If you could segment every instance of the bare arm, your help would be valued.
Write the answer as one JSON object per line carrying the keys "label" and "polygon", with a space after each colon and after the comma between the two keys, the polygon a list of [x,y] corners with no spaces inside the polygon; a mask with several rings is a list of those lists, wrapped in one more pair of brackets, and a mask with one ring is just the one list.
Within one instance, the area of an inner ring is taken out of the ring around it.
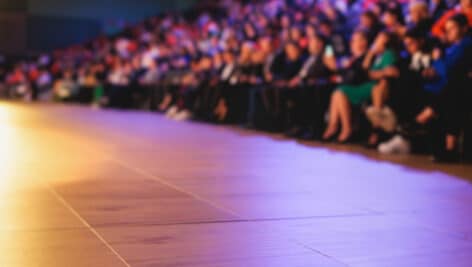
{"label": "bare arm", "polygon": [[373,60],[375,57],[375,53],[371,51],[369,51],[366,55],[363,62],[363,65],[362,65],[364,69],[368,70],[372,64]]}
{"label": "bare arm", "polygon": [[336,71],[337,69],[337,65],[336,58],[333,56],[324,56],[323,59],[324,64],[332,71]]}

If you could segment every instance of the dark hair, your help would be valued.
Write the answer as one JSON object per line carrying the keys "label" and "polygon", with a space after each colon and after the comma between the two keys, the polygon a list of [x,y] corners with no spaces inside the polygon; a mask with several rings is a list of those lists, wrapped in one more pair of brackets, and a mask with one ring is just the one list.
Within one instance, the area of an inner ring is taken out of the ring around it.
{"label": "dark hair", "polygon": [[373,23],[373,24],[377,24],[379,20],[378,19],[378,18],[374,12],[370,10],[368,10],[364,12],[361,16],[364,16],[370,19]]}
{"label": "dark hair", "polygon": [[417,27],[410,27],[405,34],[403,39],[411,38],[412,39],[420,44],[420,49],[424,52],[431,52],[432,47],[431,46],[432,44],[428,38],[427,34],[425,34],[422,30]]}
{"label": "dark hair", "polygon": [[332,23],[329,19],[325,18],[321,18],[319,22],[319,25],[317,26],[328,26],[329,28],[333,28],[333,21]]}
{"label": "dark hair", "polygon": [[405,34],[404,38],[411,38],[417,40],[427,39],[425,38],[427,37],[425,34],[420,28],[416,27],[412,27],[408,28]]}
{"label": "dark hair", "polygon": [[324,35],[320,33],[317,33],[312,37],[319,40],[321,40],[321,43],[322,41],[324,45],[328,45],[329,43],[329,38],[328,38]]}
{"label": "dark hair", "polygon": [[404,24],[404,19],[401,8],[395,7],[390,7],[386,9],[384,13],[388,13],[396,17],[398,22],[402,24]]}
{"label": "dark hair", "polygon": [[380,34],[377,35],[384,34],[388,37],[388,40],[386,44],[386,48],[393,50],[396,52],[400,51],[401,44],[399,36],[394,33],[393,33],[389,31],[385,30],[378,33]]}
{"label": "dark hair", "polygon": [[286,43],[285,41],[283,48],[284,46],[284,50],[287,46],[294,46],[298,49],[300,49],[299,45],[295,42],[293,41],[287,41]]}
{"label": "dark hair", "polygon": [[370,43],[369,35],[368,31],[362,29],[358,29],[354,31],[351,36],[352,38],[352,35],[358,34],[362,36],[366,41]]}
{"label": "dark hair", "polygon": [[461,28],[468,27],[468,21],[467,17],[463,14],[457,14],[448,19],[448,21],[451,21],[455,23]]}

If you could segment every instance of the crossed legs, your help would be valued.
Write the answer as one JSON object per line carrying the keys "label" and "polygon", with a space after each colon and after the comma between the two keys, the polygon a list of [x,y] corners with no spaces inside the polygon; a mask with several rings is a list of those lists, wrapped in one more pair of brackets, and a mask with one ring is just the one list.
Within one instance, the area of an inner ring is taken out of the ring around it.
{"label": "crossed legs", "polygon": [[336,90],[332,95],[331,99],[330,108],[328,127],[323,135],[323,139],[326,140],[331,138],[335,135],[338,130],[339,124],[341,124],[341,130],[337,140],[340,142],[344,142],[348,140],[352,133],[351,116],[351,107],[348,99],[346,95],[340,90]]}

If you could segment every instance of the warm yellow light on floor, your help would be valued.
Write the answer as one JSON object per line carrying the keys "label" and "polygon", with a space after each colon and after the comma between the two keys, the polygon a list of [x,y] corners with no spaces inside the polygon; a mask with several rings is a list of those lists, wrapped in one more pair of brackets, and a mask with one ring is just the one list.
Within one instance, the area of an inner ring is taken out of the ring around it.
{"label": "warm yellow light on floor", "polygon": [[0,105],[0,169],[0,194],[4,193],[8,188],[9,183],[12,178],[14,165],[14,155],[15,151],[14,144],[15,140],[14,129],[10,119],[9,106]]}
{"label": "warm yellow light on floor", "polygon": [[9,116],[8,111],[8,106],[7,106],[2,103],[0,103],[0,123],[3,125],[4,122],[8,120]]}

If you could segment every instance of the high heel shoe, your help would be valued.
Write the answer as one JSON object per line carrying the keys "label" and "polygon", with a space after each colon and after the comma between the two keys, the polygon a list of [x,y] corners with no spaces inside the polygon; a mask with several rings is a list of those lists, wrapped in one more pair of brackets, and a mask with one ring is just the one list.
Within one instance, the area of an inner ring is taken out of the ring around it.
{"label": "high heel shoe", "polygon": [[[339,130],[330,131],[332,130],[326,130],[322,136],[321,139],[322,142],[331,142],[335,140],[335,136],[337,135],[338,131]],[[331,134],[328,134],[329,133]]]}
{"label": "high heel shoe", "polygon": [[351,144],[355,141],[354,140],[352,135],[347,138],[348,139],[340,140],[338,138],[337,143],[343,145],[347,144]]}
{"label": "high heel shoe", "polygon": [[346,135],[348,137],[342,138],[338,137],[337,142],[340,144],[345,144],[350,143],[352,142],[352,138],[353,136],[352,132],[348,132],[350,133]]}

